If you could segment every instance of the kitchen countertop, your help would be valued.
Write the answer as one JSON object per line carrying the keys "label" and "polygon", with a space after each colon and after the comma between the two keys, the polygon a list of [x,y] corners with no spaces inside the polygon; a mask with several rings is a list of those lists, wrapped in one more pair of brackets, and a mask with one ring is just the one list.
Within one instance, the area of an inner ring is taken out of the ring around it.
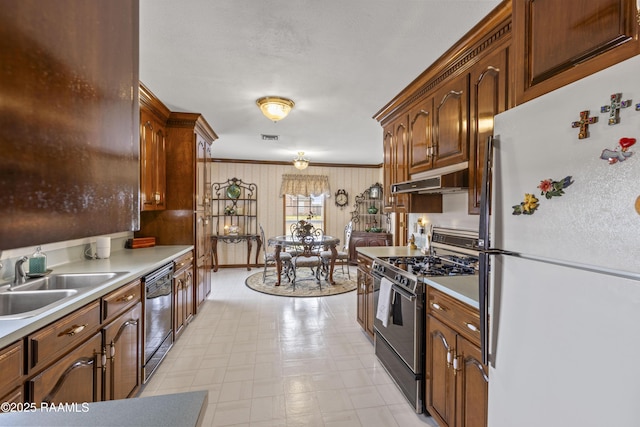
{"label": "kitchen countertop", "polygon": [[363,247],[357,247],[356,250],[366,256],[373,258],[398,257],[409,257],[426,256],[418,249],[411,249],[407,246],[383,246],[367,247],[361,246]]}
{"label": "kitchen countertop", "polygon": [[182,255],[193,249],[193,246],[185,245],[168,245],[148,248],[134,249],[128,249],[112,252],[109,259],[84,260],[56,266],[52,268],[52,274],[73,273],[119,272],[125,273],[96,287],[69,298],[64,302],[36,316],[19,319],[0,319],[0,349],[53,322],[120,287],[165,265]]}
{"label": "kitchen countertop", "polygon": [[64,410],[54,411],[52,406],[48,411],[20,412],[13,412],[0,414],[0,426],[48,426],[52,427],[83,426],[114,426],[125,427],[130,426],[171,427],[175,426],[192,427],[201,426],[208,403],[208,394],[206,390],[155,396],[81,404],[75,405],[71,404]]}
{"label": "kitchen countertop", "polygon": [[[422,282],[439,290],[475,308],[479,308],[478,275],[470,275],[468,276],[450,276],[422,277],[419,278]],[[425,256],[419,249],[411,249],[406,246],[379,246],[377,247],[357,247],[356,250],[366,256],[373,258],[404,257]]]}

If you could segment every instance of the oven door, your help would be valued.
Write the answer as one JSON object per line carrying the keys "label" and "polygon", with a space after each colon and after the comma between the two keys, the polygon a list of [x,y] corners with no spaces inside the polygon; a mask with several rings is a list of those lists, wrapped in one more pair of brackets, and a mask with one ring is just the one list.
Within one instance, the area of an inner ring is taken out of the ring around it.
{"label": "oven door", "polygon": [[[424,329],[423,324],[423,315],[424,303],[422,294],[412,294],[393,284],[391,292],[391,299],[389,318],[386,328],[377,316],[374,320],[374,330],[378,333],[413,372],[417,374],[422,373],[422,357],[423,351],[422,346]],[[376,313],[379,298],[380,278],[374,275],[374,305]]]}

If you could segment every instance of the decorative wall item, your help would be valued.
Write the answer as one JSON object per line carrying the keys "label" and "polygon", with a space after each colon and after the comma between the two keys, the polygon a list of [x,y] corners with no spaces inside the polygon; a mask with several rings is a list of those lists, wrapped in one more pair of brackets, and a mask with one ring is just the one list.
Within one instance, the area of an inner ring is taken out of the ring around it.
{"label": "decorative wall item", "polygon": [[588,126],[598,121],[598,117],[589,117],[590,113],[590,110],[586,110],[581,112],[580,113],[580,120],[572,122],[572,128],[579,128],[579,132],[578,137],[580,139],[584,139],[589,137]]}
{"label": "decorative wall item", "polygon": [[338,189],[338,190],[335,195],[335,202],[336,206],[342,208],[348,204],[348,193],[343,189]]}
{"label": "decorative wall item", "polygon": [[609,116],[608,125],[615,125],[620,122],[619,113],[621,108],[625,108],[629,107],[633,102],[629,99],[630,100],[621,101],[622,95],[621,93],[615,93],[610,96],[610,104],[601,107],[601,113],[609,112]]}
{"label": "decorative wall item", "polygon": [[614,164],[625,160],[633,155],[633,152],[628,151],[628,148],[634,145],[637,139],[634,138],[621,138],[619,141],[619,145],[620,149],[617,148],[613,150],[608,149],[604,149],[599,157],[604,160],[607,160],[609,164]]}
{"label": "decorative wall item", "polygon": [[511,206],[514,210],[512,214],[515,215],[531,215],[538,209],[539,205],[539,201],[534,195],[529,193],[525,193],[524,197],[524,201],[517,205]]}

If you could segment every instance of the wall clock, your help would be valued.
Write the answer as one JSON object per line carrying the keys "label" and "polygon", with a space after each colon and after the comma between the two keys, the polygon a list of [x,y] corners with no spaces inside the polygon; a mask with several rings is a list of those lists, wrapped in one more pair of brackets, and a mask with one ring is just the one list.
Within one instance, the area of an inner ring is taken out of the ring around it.
{"label": "wall clock", "polygon": [[344,189],[340,189],[336,192],[335,197],[335,205],[341,208],[347,205],[348,203],[348,194]]}

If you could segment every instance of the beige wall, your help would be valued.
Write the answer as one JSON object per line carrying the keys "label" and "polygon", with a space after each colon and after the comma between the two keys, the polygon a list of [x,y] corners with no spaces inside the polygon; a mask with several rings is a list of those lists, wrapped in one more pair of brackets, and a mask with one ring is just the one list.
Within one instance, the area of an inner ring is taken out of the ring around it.
{"label": "beige wall", "polygon": [[[234,177],[249,183],[256,183],[258,190],[258,222],[262,224],[266,237],[284,233],[283,200],[279,195],[280,187],[283,174],[291,174],[328,175],[331,188],[331,197],[325,202],[326,227],[325,232],[330,235],[339,236],[342,244],[344,237],[344,227],[351,218],[355,197],[376,182],[382,183],[382,168],[328,167],[318,167],[310,166],[303,171],[299,171],[292,166],[237,163],[214,163],[213,170],[212,182],[222,182]],[[233,244],[218,243],[218,261],[221,266],[246,264],[247,248],[245,243]],[[349,195],[349,206],[341,209],[335,205],[334,200],[335,191],[343,187]],[[255,257],[255,246],[252,251],[252,261]]]}

